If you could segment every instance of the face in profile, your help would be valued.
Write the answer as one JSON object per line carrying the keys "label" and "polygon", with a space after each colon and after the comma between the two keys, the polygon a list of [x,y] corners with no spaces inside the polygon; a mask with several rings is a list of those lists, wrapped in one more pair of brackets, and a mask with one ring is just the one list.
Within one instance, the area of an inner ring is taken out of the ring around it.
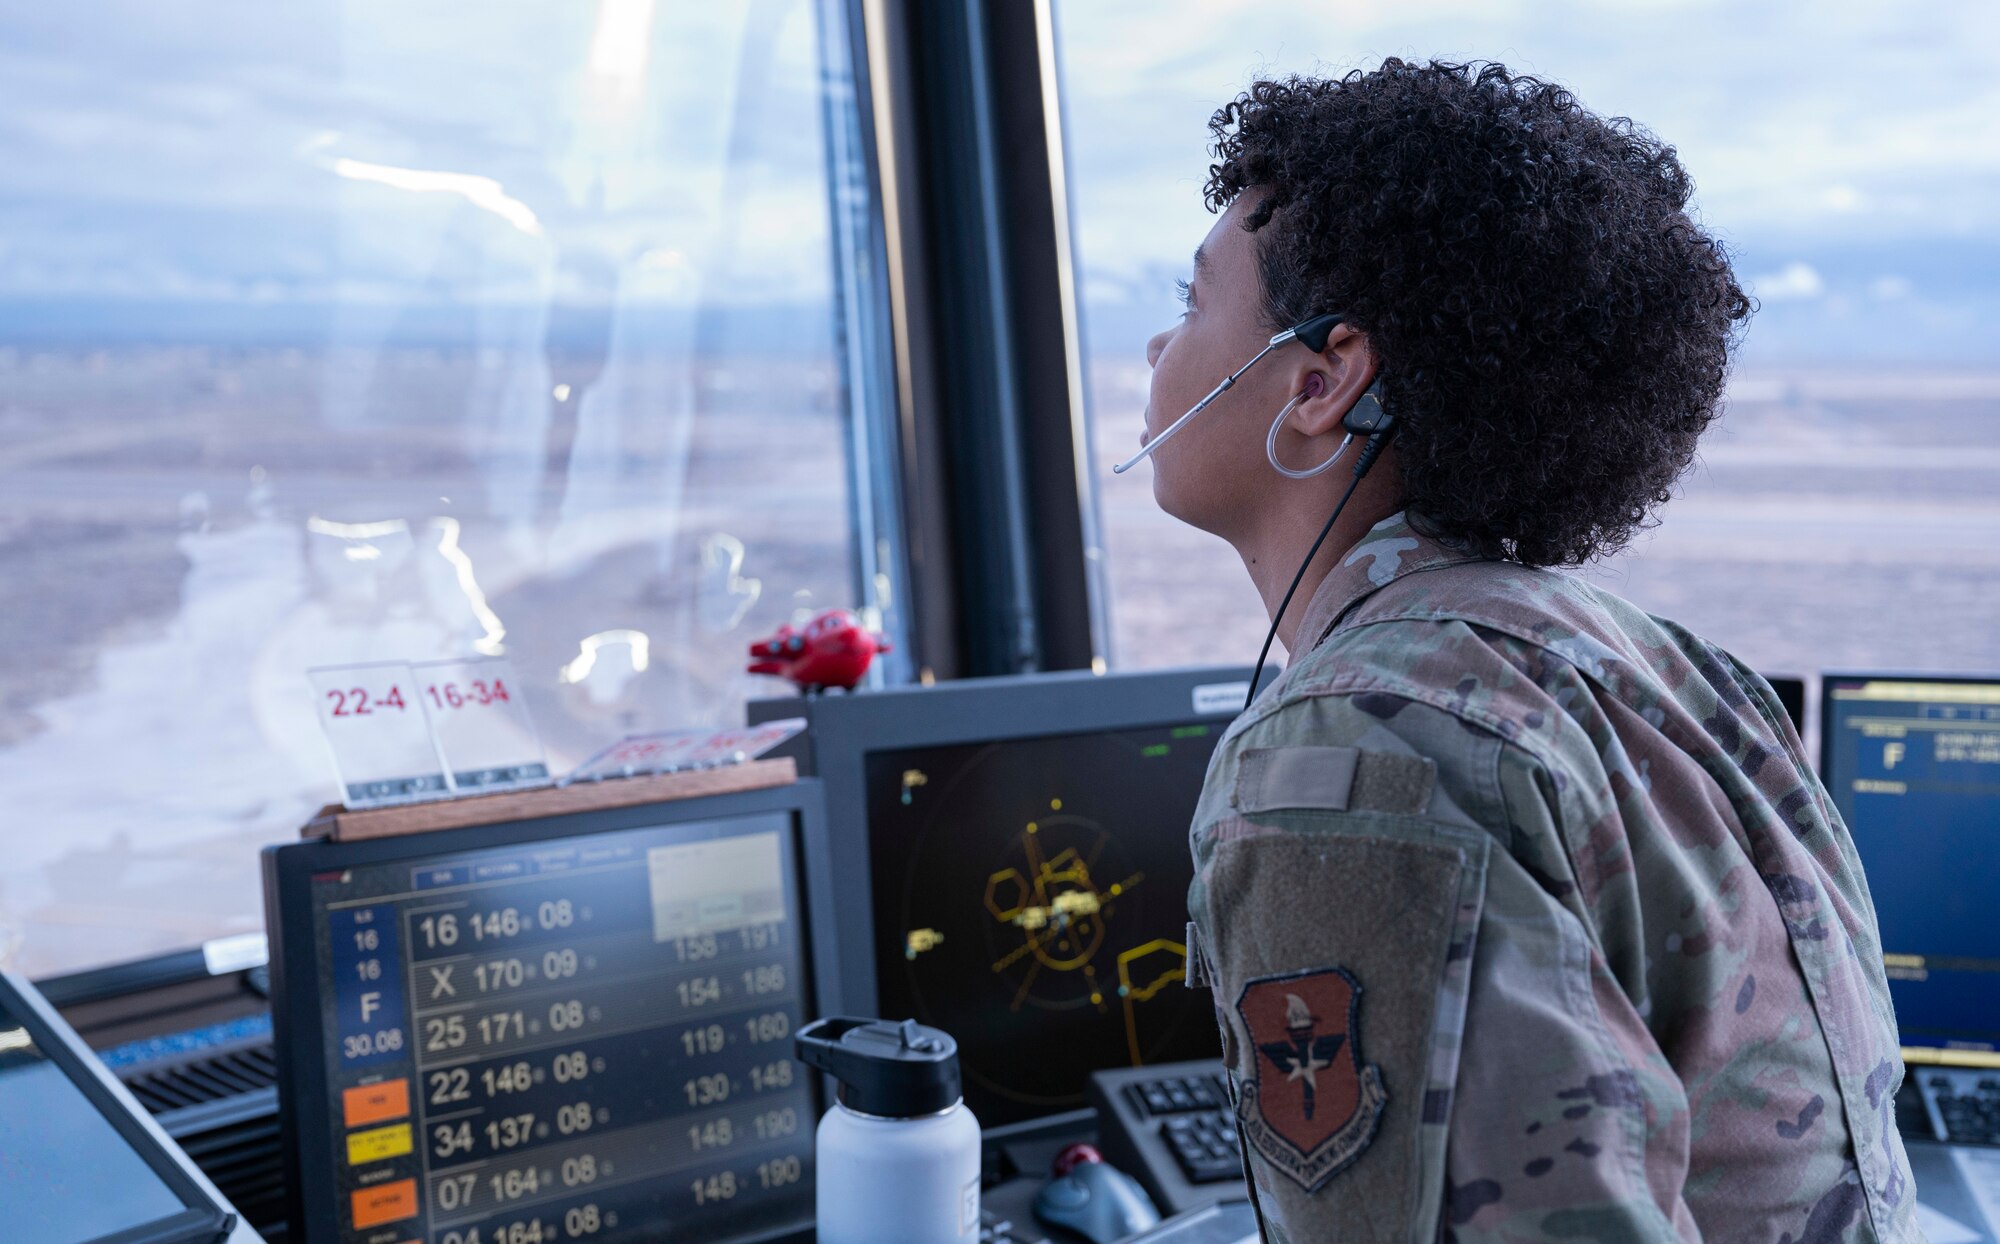
{"label": "face in profile", "polygon": [[[1261,350],[1274,330],[1266,328],[1254,235],[1241,229],[1242,218],[1255,205],[1253,196],[1243,195],[1217,218],[1198,249],[1184,296],[1186,308],[1178,321],[1149,340],[1147,351],[1152,370],[1143,441],[1156,437],[1222,380]],[[1268,357],[1153,455],[1154,496],[1164,511],[1183,521],[1229,539],[1248,521],[1256,490],[1280,482],[1264,460],[1263,439],[1271,420],[1289,397],[1285,384],[1289,370]]]}
{"label": "face in profile", "polygon": [[1249,558],[1309,512],[1322,512],[1339,486],[1334,475],[1295,480],[1274,468],[1273,459],[1294,471],[1330,461],[1342,445],[1341,419],[1375,377],[1374,355],[1365,335],[1338,323],[1325,338],[1325,351],[1317,354],[1294,338],[1258,358],[1282,326],[1274,326],[1265,295],[1256,234],[1245,232],[1241,223],[1259,202],[1256,195],[1242,195],[1218,218],[1196,252],[1180,321],[1149,341],[1148,358],[1153,368],[1143,438],[1158,437],[1223,379],[1259,359],[1227,390],[1153,454],[1155,498],[1167,513],[1229,541]]}

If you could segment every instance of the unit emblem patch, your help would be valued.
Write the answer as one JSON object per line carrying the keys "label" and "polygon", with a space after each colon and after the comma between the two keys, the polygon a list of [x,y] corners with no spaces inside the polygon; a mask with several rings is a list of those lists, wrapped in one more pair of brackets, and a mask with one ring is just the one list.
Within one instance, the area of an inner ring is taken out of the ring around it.
{"label": "unit emblem patch", "polygon": [[1255,1053],[1252,1072],[1242,1089],[1237,1109],[1245,1138],[1268,1161],[1310,1192],[1357,1159],[1374,1139],[1387,1098],[1378,1067],[1359,1063],[1358,1029],[1361,986],[1347,970],[1335,968],[1254,979],[1246,984],[1236,1005]]}

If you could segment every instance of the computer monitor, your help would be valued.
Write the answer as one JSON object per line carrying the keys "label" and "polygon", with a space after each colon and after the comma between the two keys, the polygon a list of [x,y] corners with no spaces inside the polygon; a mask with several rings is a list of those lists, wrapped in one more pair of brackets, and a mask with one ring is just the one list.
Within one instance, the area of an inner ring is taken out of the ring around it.
{"label": "computer monitor", "polygon": [[361,842],[308,842],[269,849],[264,857],[281,1093],[300,1244],[633,1242],[672,1239],[734,1244],[785,1237],[811,1223],[813,1138],[821,1087],[793,1058],[791,1036],[805,1021],[841,1005],[824,920],[833,907],[816,782],[781,788]]}
{"label": "computer monitor", "polygon": [[1084,1107],[1090,1071],[1219,1055],[1211,997],[1183,987],[1190,825],[1215,742],[1243,704],[1249,670],[1231,669],[1101,676],[1079,673],[961,681],[937,686],[751,704],[752,721],[804,714],[811,720],[812,762],[826,790],[837,889],[844,982],[851,1004],[867,1014],[934,1024],[958,1039],[968,1103],[984,1126],[1009,1125]]}
{"label": "computer monitor", "polygon": [[31,984],[9,973],[0,972],[0,1203],[6,1222],[3,1236],[12,1244],[72,1244],[77,1241],[144,1241],[155,1244],[251,1244],[259,1238],[241,1223],[229,1204],[104,1067]]}
{"label": "computer monitor", "polygon": [[1844,674],[1825,675],[1822,686],[1822,773],[1864,866],[1878,917],[1897,1020],[1908,1061],[2000,1067],[2000,928],[1992,909],[2000,889],[2000,679]]}
{"label": "computer monitor", "polygon": [[1805,714],[1806,684],[1803,678],[1794,676],[1772,675],[1765,678],[1772,687],[1797,733],[1802,737],[1806,734]]}

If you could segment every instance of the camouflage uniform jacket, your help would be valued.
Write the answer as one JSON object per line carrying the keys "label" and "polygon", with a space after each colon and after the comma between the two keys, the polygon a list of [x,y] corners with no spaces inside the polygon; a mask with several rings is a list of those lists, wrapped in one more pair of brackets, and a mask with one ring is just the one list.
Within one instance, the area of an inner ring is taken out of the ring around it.
{"label": "camouflage uniform jacket", "polygon": [[1465,556],[1416,534],[1400,514],[1377,525],[1332,571],[1306,610],[1297,659],[1220,741],[1193,826],[1189,981],[1212,987],[1259,1210],[1270,1241],[1740,1240],[1788,1244],[1917,1240],[1912,1181],[1891,1104],[1903,1073],[1870,895],[1851,843],[1768,683],[1704,640],[1571,576]]}

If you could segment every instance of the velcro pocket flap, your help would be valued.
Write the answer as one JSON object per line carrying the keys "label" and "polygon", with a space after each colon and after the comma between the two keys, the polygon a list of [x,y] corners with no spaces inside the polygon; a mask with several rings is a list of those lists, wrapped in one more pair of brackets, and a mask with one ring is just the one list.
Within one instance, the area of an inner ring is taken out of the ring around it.
{"label": "velcro pocket flap", "polygon": [[1443,1183],[1445,1142],[1490,841],[1483,833],[1406,815],[1350,811],[1333,818],[1286,813],[1220,823],[1204,881],[1214,925],[1208,946],[1217,999],[1237,1054],[1238,1115],[1265,1216],[1294,1240],[1348,1238],[1355,1224],[1370,1224],[1364,1238],[1415,1242],[1434,1238]]}
{"label": "velcro pocket flap", "polygon": [[1231,804],[1242,815],[1293,809],[1360,810],[1413,814],[1424,812],[1435,782],[1435,764],[1430,758],[1334,746],[1298,746],[1245,750],[1240,757]]}

